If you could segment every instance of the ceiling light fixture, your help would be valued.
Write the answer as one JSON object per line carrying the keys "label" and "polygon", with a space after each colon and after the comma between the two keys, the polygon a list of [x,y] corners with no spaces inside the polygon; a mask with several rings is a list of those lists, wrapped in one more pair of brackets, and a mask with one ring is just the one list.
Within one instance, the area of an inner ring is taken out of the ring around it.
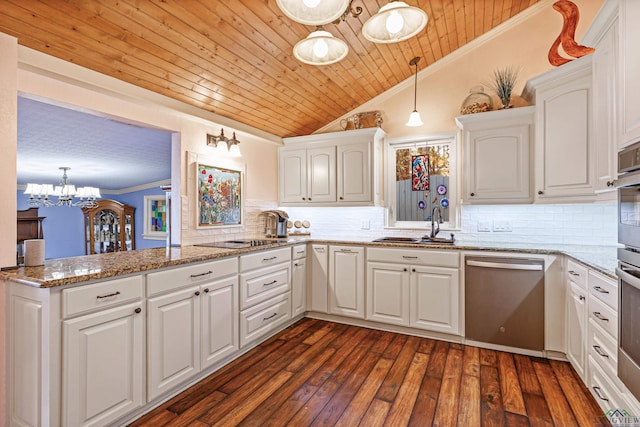
{"label": "ceiling light fixture", "polygon": [[398,42],[406,40],[418,34],[427,25],[428,17],[426,13],[420,8],[410,6],[402,1],[392,1],[381,7],[377,14],[368,19],[362,27],[362,31],[365,38],[370,41],[381,44]]}
{"label": "ceiling light fixture", "polygon": [[410,115],[406,126],[413,127],[421,126],[424,124],[418,111],[417,110],[417,83],[418,67],[417,65],[420,60],[420,57],[414,57],[409,64],[411,66],[415,66],[415,71],[414,94],[414,108]]}
{"label": "ceiling light fixture", "polygon": [[[95,187],[81,187],[76,189],[75,185],[70,184],[68,180],[67,171],[71,168],[67,167],[58,167],[64,172],[59,186],[54,186],[50,184],[38,184],[28,183],[24,194],[28,194],[30,197],[26,204],[30,207],[49,207],[60,206],[87,207],[91,208],[97,206],[96,199],[101,198],[100,189]],[[57,201],[53,201],[48,198],[51,196],[59,197]],[[74,197],[78,198],[78,201],[73,202]]]}
{"label": "ceiling light fixture", "polygon": [[223,156],[238,157],[242,156],[239,146],[240,142],[236,137],[235,131],[230,139],[224,135],[224,130],[225,129],[221,128],[220,135],[213,135],[207,134],[207,145],[211,146],[215,148],[215,154]]}
{"label": "ceiling light fixture", "polygon": [[[297,22],[307,25],[316,25],[317,29],[295,45],[293,49],[294,56],[303,63],[314,65],[325,65],[332,64],[341,60],[348,54],[348,47],[345,42],[335,37],[321,26],[332,22],[336,24],[346,20],[348,16],[357,17],[363,12],[362,7],[352,8],[353,0],[275,0],[285,15]],[[427,14],[419,8],[410,6],[404,2],[392,0],[366,21],[362,29],[365,38],[375,43],[393,43],[409,39],[425,28],[428,20]]]}

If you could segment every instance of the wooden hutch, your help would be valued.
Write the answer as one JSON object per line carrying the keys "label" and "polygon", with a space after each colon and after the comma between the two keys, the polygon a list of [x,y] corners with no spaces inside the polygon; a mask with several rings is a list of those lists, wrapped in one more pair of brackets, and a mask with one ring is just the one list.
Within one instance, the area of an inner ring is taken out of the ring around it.
{"label": "wooden hutch", "polygon": [[25,240],[34,239],[42,239],[44,238],[43,234],[42,221],[46,218],[39,216],[38,208],[33,207],[25,210],[17,210],[17,259],[16,257],[17,264],[22,264],[24,261],[24,249],[23,244]]}
{"label": "wooden hutch", "polygon": [[114,200],[102,200],[96,201],[97,206],[93,208],[82,208],[84,214],[85,234],[85,246],[87,255],[122,251],[135,250],[134,212],[136,208],[123,204]]}

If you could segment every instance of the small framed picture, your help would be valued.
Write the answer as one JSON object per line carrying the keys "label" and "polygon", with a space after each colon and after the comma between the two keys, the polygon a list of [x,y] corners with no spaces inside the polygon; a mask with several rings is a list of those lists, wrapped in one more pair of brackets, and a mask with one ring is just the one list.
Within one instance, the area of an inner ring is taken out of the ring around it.
{"label": "small framed picture", "polygon": [[162,195],[156,195],[152,196],[144,196],[144,223],[143,238],[153,240],[162,240],[166,239],[168,223],[168,209],[166,201],[166,196]]}
{"label": "small framed picture", "polygon": [[198,228],[243,226],[243,203],[242,194],[243,176],[242,171],[199,163],[197,167],[197,193]]}

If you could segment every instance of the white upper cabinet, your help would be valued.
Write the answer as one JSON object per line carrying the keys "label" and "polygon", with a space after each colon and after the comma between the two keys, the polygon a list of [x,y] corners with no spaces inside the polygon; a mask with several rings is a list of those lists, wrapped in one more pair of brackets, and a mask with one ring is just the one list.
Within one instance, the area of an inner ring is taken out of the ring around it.
{"label": "white upper cabinet", "polygon": [[620,148],[640,140],[640,56],[638,52],[638,46],[640,42],[640,0],[621,0],[619,4],[619,31],[620,43],[619,50],[620,58],[619,62],[620,66],[620,103],[621,133],[619,141]]}
{"label": "white upper cabinet", "polygon": [[534,107],[526,107],[486,113],[456,117],[457,126],[462,130],[463,148],[463,202],[468,203],[530,203],[532,200],[530,178]]}
{"label": "white upper cabinet", "polygon": [[595,199],[595,143],[593,135],[592,102],[592,56],[589,55],[561,66],[528,81],[523,96],[536,107],[535,128],[535,200],[547,202],[587,201]]}
{"label": "white upper cabinet", "polygon": [[290,138],[284,138],[285,147],[279,149],[279,204],[286,206],[348,206],[377,205],[381,204],[382,174],[382,150],[385,133],[379,128],[363,129]]}

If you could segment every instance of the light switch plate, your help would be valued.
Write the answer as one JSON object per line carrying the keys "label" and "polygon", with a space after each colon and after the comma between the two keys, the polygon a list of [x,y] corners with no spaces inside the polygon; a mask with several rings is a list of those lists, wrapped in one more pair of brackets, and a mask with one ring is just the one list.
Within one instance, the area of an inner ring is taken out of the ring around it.
{"label": "light switch plate", "polygon": [[480,232],[491,232],[492,226],[492,221],[484,220],[482,220],[477,222],[477,231]]}
{"label": "light switch plate", "polygon": [[504,220],[496,220],[494,221],[493,230],[495,232],[512,232],[512,227],[510,221]]}
{"label": "light switch plate", "polygon": [[369,230],[370,228],[370,220],[368,219],[361,221],[361,229],[364,230]]}

